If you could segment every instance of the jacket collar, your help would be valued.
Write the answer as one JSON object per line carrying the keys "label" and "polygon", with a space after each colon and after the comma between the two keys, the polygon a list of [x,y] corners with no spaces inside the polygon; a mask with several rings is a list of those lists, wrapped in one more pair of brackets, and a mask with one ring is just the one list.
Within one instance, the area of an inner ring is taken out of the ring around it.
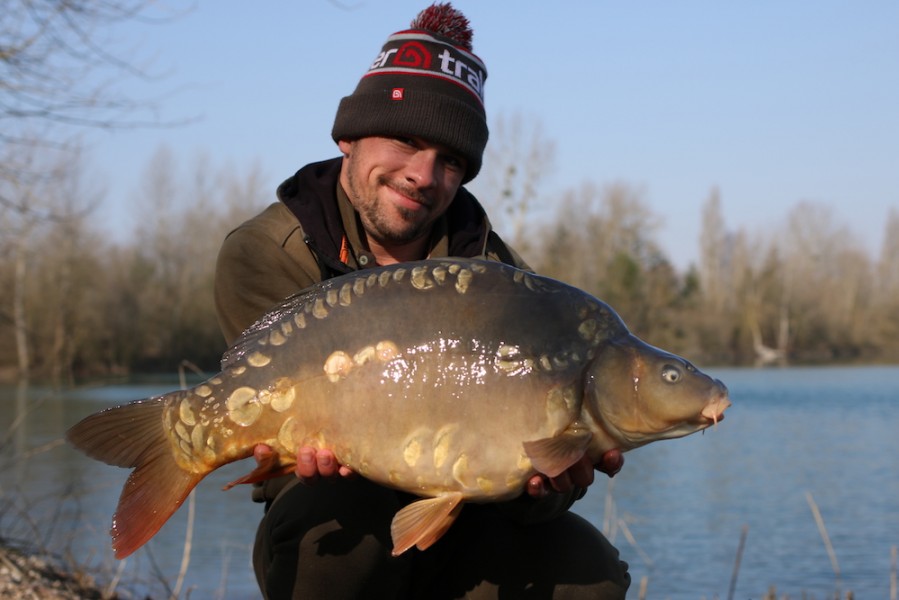
{"label": "jacket collar", "polygon": [[[346,235],[354,245],[359,243],[359,232],[358,216],[353,212],[353,219],[348,218],[346,209],[342,217],[337,192],[342,157],[306,165],[279,186],[277,192],[278,197],[298,219],[304,231],[306,244],[316,253],[318,260],[339,273],[349,272],[358,267],[340,261],[340,247]],[[431,244],[432,257],[445,252],[447,256],[476,257],[484,254],[490,227],[486,214],[476,198],[461,186],[446,213],[436,222]],[[352,248],[355,254],[362,252],[363,248]],[[348,231],[356,235],[347,236]]]}

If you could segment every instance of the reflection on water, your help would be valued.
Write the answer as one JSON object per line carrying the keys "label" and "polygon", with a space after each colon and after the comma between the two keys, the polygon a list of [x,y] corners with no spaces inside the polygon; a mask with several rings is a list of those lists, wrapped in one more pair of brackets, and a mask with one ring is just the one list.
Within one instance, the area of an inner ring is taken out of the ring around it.
{"label": "reflection on water", "polygon": [[[749,526],[735,598],[759,597],[772,585],[781,596],[831,598],[837,586],[862,598],[888,598],[890,581],[890,550],[899,540],[899,367],[748,370],[728,369],[712,373],[728,384],[734,405],[718,428],[683,439],[656,443],[628,454],[624,470],[613,480],[599,480],[574,509],[607,531],[631,567],[634,598],[642,578],[648,577],[648,598],[695,599],[727,596],[742,526]],[[150,385],[112,386],[58,393],[38,388],[0,388],[0,524],[5,538],[36,540],[59,552],[70,548],[79,561],[115,572],[107,531],[127,471],[91,461],[60,442],[65,429],[80,418],[103,407],[172,390],[178,382],[168,381]],[[252,468],[245,461],[215,472],[197,488],[193,551],[185,585],[190,598],[256,598],[258,594],[250,564],[251,544],[262,508],[250,501],[247,488],[221,492],[221,486]],[[167,595],[159,579],[174,583],[181,561],[187,513],[183,507],[149,544],[126,561],[123,582],[142,581],[155,598]],[[806,498],[810,492],[820,510],[841,571],[838,581]]]}

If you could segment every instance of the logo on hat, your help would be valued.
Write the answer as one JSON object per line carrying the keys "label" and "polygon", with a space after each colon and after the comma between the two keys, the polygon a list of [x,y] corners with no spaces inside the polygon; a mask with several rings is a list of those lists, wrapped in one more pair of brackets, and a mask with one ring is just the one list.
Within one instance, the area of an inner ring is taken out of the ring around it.
{"label": "logo on hat", "polygon": [[382,74],[423,75],[451,82],[469,90],[483,106],[483,92],[486,70],[480,59],[465,50],[419,31],[408,31],[394,34],[388,40],[370,67],[367,76]]}
{"label": "logo on hat", "polygon": [[431,65],[431,54],[422,43],[415,41],[409,41],[399,47],[393,60],[393,65],[398,66],[429,69]]}
{"label": "logo on hat", "polygon": [[393,88],[391,91],[391,100],[404,100],[404,88]]}

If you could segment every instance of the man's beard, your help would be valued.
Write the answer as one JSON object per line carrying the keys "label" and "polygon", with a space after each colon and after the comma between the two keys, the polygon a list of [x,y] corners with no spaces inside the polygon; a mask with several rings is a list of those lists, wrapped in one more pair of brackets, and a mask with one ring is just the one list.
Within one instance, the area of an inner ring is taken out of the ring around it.
{"label": "man's beard", "polygon": [[[418,239],[427,232],[430,225],[429,221],[419,222],[415,219],[419,216],[415,210],[394,206],[390,208],[395,211],[406,226],[399,228],[391,224],[390,220],[383,215],[379,202],[376,197],[372,202],[357,202],[357,208],[367,235],[382,244],[404,244]],[[419,191],[404,185],[392,181],[383,176],[378,178],[378,186],[383,186],[408,197],[428,208],[432,206],[432,200]],[[360,200],[353,176],[350,179],[351,193],[356,194],[356,199]]]}

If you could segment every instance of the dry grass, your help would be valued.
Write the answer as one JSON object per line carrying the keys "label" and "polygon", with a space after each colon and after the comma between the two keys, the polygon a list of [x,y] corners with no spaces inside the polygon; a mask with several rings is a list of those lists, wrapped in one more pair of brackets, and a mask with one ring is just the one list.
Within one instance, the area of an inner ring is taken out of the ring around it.
{"label": "dry grass", "polygon": [[0,545],[0,599],[31,600],[113,600],[119,598],[114,592],[107,594],[99,587],[91,576],[82,572],[68,572],[58,567],[52,558],[27,553],[9,545]]}

